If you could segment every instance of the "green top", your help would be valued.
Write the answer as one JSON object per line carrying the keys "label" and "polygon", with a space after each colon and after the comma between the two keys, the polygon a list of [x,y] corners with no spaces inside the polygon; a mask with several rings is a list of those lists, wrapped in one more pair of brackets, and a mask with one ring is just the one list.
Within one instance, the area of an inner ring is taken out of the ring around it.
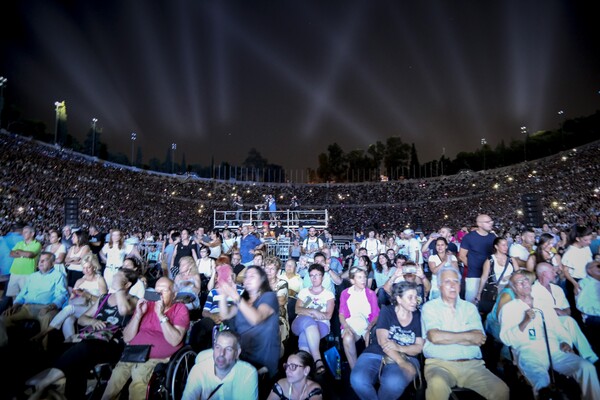
{"label": "green top", "polygon": [[14,258],[12,265],[10,269],[10,274],[21,275],[27,275],[31,274],[35,271],[38,259],[40,255],[42,246],[41,247],[41,243],[34,239],[28,244],[25,243],[25,241],[21,241],[16,244],[12,250],[21,250],[31,252],[35,254],[35,258],[30,258],[20,257]]}

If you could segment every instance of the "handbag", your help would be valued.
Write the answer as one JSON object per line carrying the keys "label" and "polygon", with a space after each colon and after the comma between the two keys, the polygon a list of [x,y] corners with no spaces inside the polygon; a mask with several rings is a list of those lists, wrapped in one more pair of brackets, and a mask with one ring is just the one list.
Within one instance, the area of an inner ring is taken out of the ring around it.
{"label": "handbag", "polygon": [[510,257],[507,256],[506,262],[503,270],[498,280],[495,280],[495,275],[493,272],[493,263],[490,263],[490,269],[491,273],[489,275],[481,294],[480,299],[478,304],[478,308],[480,312],[486,314],[492,311],[497,299],[498,293],[498,282],[502,282],[501,281],[507,270],[508,266],[510,262]]}
{"label": "handbag", "polygon": [[[115,325],[107,324],[103,329],[95,330],[93,326],[89,325],[83,328],[72,338],[71,342],[78,342],[82,340],[86,340],[91,339],[100,340],[108,342],[112,340],[115,335],[121,328],[119,325]],[[93,318],[97,317],[100,311],[110,296],[108,293],[104,298],[98,307],[95,313]]]}
{"label": "handbag", "polygon": [[151,345],[126,345],[121,356],[120,361],[124,362],[141,363],[148,361],[151,348]]}

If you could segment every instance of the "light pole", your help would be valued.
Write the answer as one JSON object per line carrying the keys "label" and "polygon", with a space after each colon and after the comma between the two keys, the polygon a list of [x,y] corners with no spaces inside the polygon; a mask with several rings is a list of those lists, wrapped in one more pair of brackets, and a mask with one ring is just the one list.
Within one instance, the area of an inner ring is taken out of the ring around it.
{"label": "light pole", "polygon": [[527,147],[526,149],[527,143],[528,135],[526,126],[521,126],[521,133],[525,135],[524,144],[524,161],[527,161]]}
{"label": "light pole", "polygon": [[7,78],[3,77],[0,77],[0,129],[1,127],[1,120],[3,109],[4,99],[3,94],[3,90],[6,85],[7,81]]}
{"label": "light pole", "polygon": [[64,100],[63,102],[59,102],[57,101],[54,103],[55,107],[55,136],[54,140],[55,144],[57,143],[58,139],[58,131],[59,117],[60,107],[64,105]]}
{"label": "light pole", "polygon": [[486,168],[486,155],[485,146],[487,143],[486,139],[484,138],[482,138],[481,141],[483,156],[483,170],[487,169]]}
{"label": "light pole", "polygon": [[93,158],[95,155],[95,150],[96,132],[96,128],[97,118],[93,118],[92,121],[93,134],[92,139],[91,154]]}
{"label": "light pole", "polygon": [[561,119],[561,120],[559,124],[559,128],[561,140],[561,147],[564,151],[565,146],[564,145],[563,126],[564,120],[564,112],[563,110],[559,110],[557,114]]}
{"label": "light pole", "polygon": [[134,144],[137,137],[137,133],[133,132],[131,134],[131,164],[133,167],[134,163]]}
{"label": "light pole", "polygon": [[172,143],[171,150],[172,148],[172,172],[174,175],[174,168],[175,160],[174,162],[175,155],[175,151],[177,147],[176,143]]}

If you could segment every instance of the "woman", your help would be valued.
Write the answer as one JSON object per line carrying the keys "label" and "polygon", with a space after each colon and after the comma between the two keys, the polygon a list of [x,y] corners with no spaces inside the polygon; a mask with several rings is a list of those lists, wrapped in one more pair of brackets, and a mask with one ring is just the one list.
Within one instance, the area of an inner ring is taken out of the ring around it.
{"label": "woman", "polygon": [[308,352],[300,350],[296,353],[289,356],[286,363],[283,364],[286,376],[275,383],[267,400],[322,400],[322,390],[320,385],[309,378],[313,363],[313,358]]}
{"label": "woman", "polygon": [[90,254],[91,250],[87,241],[87,234],[82,231],[74,231],[71,238],[73,244],[67,253],[64,261],[67,269],[67,284],[71,292],[77,280],[83,277],[82,263],[82,259],[86,254]]}
{"label": "woman", "polygon": [[[393,259],[398,252],[399,251],[399,247],[393,235],[389,235],[386,240],[385,245],[386,253],[390,259]],[[393,252],[393,256],[391,257],[390,257],[388,252],[391,252],[389,251]]]}
{"label": "woman", "polygon": [[319,264],[312,264],[309,268],[308,274],[311,282],[311,286],[307,288],[303,288],[298,295],[295,310],[297,315],[292,324],[292,330],[299,338],[298,349],[307,351],[312,355],[315,360],[315,373],[322,376],[325,372],[325,366],[322,360],[320,349],[320,339],[326,336],[330,330],[330,321],[333,314],[335,303],[335,295],[323,287],[322,284],[325,271],[323,266]]}
{"label": "woman", "polygon": [[209,231],[210,242],[205,242],[201,240],[199,244],[208,248],[209,250],[209,257],[216,260],[222,253],[222,238],[220,233],[216,230]]}
{"label": "woman", "polygon": [[491,256],[484,262],[482,272],[478,293],[475,298],[478,303],[481,299],[481,295],[489,277],[492,276],[494,282],[497,286],[497,292],[500,293],[504,287],[508,284],[510,276],[517,268],[513,267],[519,264],[508,255],[508,243],[506,239],[502,237],[497,237],[494,239],[493,246],[494,250]]}
{"label": "woman", "polygon": [[590,229],[584,226],[574,226],[569,233],[569,244],[562,258],[562,263],[564,267],[564,275],[568,281],[567,288],[567,295],[572,294],[578,295],[580,289],[578,281],[586,277],[586,265],[594,259],[590,247],[592,237]]}
{"label": "woman", "polygon": [[438,237],[435,242],[435,254],[430,255],[428,259],[428,263],[431,274],[431,290],[429,296],[430,301],[440,296],[439,287],[437,280],[437,274],[441,267],[448,263],[449,263],[458,270],[458,262],[456,256],[449,251],[448,250],[448,243],[446,239],[442,237]]}
{"label": "woman", "polygon": [[129,295],[129,289],[137,280],[137,272],[126,270],[120,270],[113,276],[111,289],[114,293],[105,294],[78,319],[78,324],[87,328],[75,335],[73,339],[74,344],[56,360],[50,370],[46,370],[29,380],[27,384],[35,387],[36,391],[31,398],[42,398],[45,388],[62,378],[66,378],[65,397],[69,399],[78,399],[85,398],[87,379],[90,369],[95,365],[101,363],[117,363],[124,347],[122,332],[134,311],[137,301],[133,296]]}
{"label": "woman", "polygon": [[281,346],[281,355],[283,355],[285,341],[288,339],[290,330],[289,320],[287,314],[288,290],[288,285],[287,281],[278,277],[278,272],[281,266],[281,262],[279,258],[275,256],[266,256],[264,270],[266,274],[271,290],[276,293],[279,305],[279,322]]}
{"label": "woman", "polygon": [[108,288],[104,279],[99,273],[101,266],[96,256],[92,254],[86,254],[82,259],[83,277],[76,281],[69,299],[69,303],[52,319],[47,330],[41,332],[32,339],[41,339],[53,330],[57,330],[62,328],[63,335],[66,340],[75,334],[75,327],[76,319],[88,310],[89,306],[95,303],[100,297],[108,292]]}
{"label": "woman", "polygon": [[545,262],[550,264],[553,266],[556,273],[556,281],[554,283],[560,286],[565,290],[566,286],[566,279],[564,275],[562,262],[561,261],[561,256],[557,254],[553,246],[554,240],[554,236],[549,233],[542,233],[539,238],[534,254],[530,255],[527,261],[527,270],[531,271],[535,271],[535,266],[540,263]]}
{"label": "woman", "polygon": [[135,271],[138,275],[138,279],[136,283],[129,289],[129,294],[138,298],[139,299],[144,298],[145,292],[148,284],[144,275],[143,274],[143,265],[140,259],[136,257],[132,256],[127,256],[123,262],[122,269],[125,269]]}
{"label": "woman", "polygon": [[302,252],[302,248],[300,244],[300,242],[298,238],[294,238],[294,239],[291,245],[290,245],[288,254],[291,259],[297,262],[298,261],[300,257]]}
{"label": "woman", "polygon": [[229,229],[224,229],[222,235],[222,253],[229,255],[231,255],[236,239],[235,237]]}
{"label": "woman", "polygon": [[51,253],[55,255],[55,260],[54,267],[66,276],[66,271],[64,263],[67,253],[65,245],[61,243],[61,237],[59,232],[53,228],[49,232],[49,243],[44,250]]}
{"label": "woman", "polygon": [[[215,269],[215,260],[210,257],[210,250],[208,247],[202,246],[199,251],[200,258],[196,260],[197,268],[201,281],[201,291],[206,292],[213,289],[211,285],[211,278],[213,277]],[[214,284],[214,280],[212,280],[212,284]]]}
{"label": "woman", "polygon": [[378,292],[382,291],[385,284],[394,274],[397,268],[393,266],[392,263],[386,254],[383,253],[378,256],[375,264],[374,273],[374,277],[376,285]]}
{"label": "woman", "polygon": [[187,256],[191,256],[198,263],[198,256],[196,252],[197,246],[196,242],[191,238],[188,229],[182,229],[180,236],[180,241],[176,244],[171,261],[170,270],[172,278],[177,275],[179,267],[179,262],[181,258]]}
{"label": "woman", "polygon": [[371,329],[375,324],[379,315],[380,310],[375,292],[366,287],[367,283],[367,276],[365,271],[354,267],[350,272],[350,281],[352,286],[344,290],[341,294],[340,300],[339,315],[340,324],[342,331],[342,340],[344,349],[350,368],[353,369],[357,360],[356,342],[362,337],[364,340],[365,344],[369,343],[369,336]]}
{"label": "woman", "polygon": [[103,275],[108,286],[111,287],[112,278],[113,276],[123,264],[123,262],[127,254],[124,243],[124,239],[120,230],[114,229],[110,231],[109,242],[104,245],[99,253],[100,257],[105,265],[105,267]]}
{"label": "woman", "polygon": [[[420,368],[420,363],[416,356],[422,352],[424,342],[421,331],[421,316],[417,308],[417,292],[415,283],[401,282],[393,285],[393,304],[382,309],[376,325],[374,339],[358,358],[355,368],[351,371],[350,382],[352,387],[360,399],[398,399],[415,376]],[[374,388],[378,381],[379,389]]]}
{"label": "woman", "polygon": [[180,301],[184,303],[189,310],[198,309],[200,305],[201,280],[200,275],[197,269],[197,266],[192,257],[187,256],[182,258],[179,263],[179,272],[174,280],[176,295],[175,301]]}
{"label": "woman", "polygon": [[302,288],[303,286],[303,282],[301,276],[296,272],[297,264],[293,259],[288,259],[284,266],[284,270],[278,272],[278,278],[285,280],[288,284],[288,296],[295,298]]}
{"label": "woman", "polygon": [[[279,306],[276,294],[270,288],[266,273],[261,267],[252,265],[247,268],[244,278],[244,291],[241,296],[232,282],[225,282],[217,290],[220,296],[219,301],[219,312],[222,320],[233,319],[234,330],[240,337],[240,344],[242,351],[240,358],[254,365],[260,373],[266,369],[271,379],[277,374],[280,350],[279,329]],[[227,303],[228,298],[233,300],[233,306]]]}

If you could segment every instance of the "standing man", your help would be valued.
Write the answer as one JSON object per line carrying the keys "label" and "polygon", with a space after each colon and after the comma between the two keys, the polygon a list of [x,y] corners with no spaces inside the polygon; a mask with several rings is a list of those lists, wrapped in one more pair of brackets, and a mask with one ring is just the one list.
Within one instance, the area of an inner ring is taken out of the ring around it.
{"label": "standing man", "polygon": [[254,252],[264,247],[264,243],[253,234],[250,232],[250,228],[248,225],[244,225],[241,232],[240,247],[241,263],[247,266],[252,264],[254,256]]}
{"label": "standing man", "polygon": [[34,273],[36,265],[42,249],[41,243],[34,239],[35,230],[29,225],[23,228],[22,232],[23,240],[19,242],[15,245],[10,253],[10,257],[14,259],[10,271],[10,277],[6,291],[7,296],[15,298],[24,286],[27,278]]}
{"label": "standing man", "polygon": [[236,222],[239,227],[242,223],[242,216],[243,208],[244,206],[242,197],[239,195],[235,195],[237,196],[234,196],[233,206],[236,210]]}
{"label": "standing man", "polygon": [[459,298],[461,277],[458,270],[451,266],[443,266],[438,273],[441,297],[429,301],[424,304],[422,310],[422,331],[426,340],[423,351],[426,358],[424,372],[427,383],[426,396],[427,400],[447,400],[454,386],[471,389],[487,399],[504,400],[509,400],[509,389],[504,382],[485,367],[480,347],[486,340],[480,315],[475,305]]}
{"label": "standing man", "polygon": [[258,400],[258,378],[256,369],[250,364],[239,359],[242,350],[239,342],[239,338],[233,331],[223,330],[216,333],[212,349],[202,351],[197,355],[194,367],[190,370],[182,398],[184,400],[226,400],[230,399],[243,400]]}
{"label": "standing man", "polygon": [[478,293],[484,262],[494,252],[493,242],[497,236],[492,232],[493,226],[493,221],[488,215],[480,214],[476,219],[477,229],[473,230],[463,237],[458,256],[466,271],[465,288],[465,300],[474,303]]}
{"label": "standing man", "polygon": [[90,225],[88,230],[89,238],[89,245],[91,250],[93,254],[95,254],[98,258],[100,260],[99,254],[104,244],[105,235],[101,234],[98,230],[96,226]]}
{"label": "standing man", "polygon": [[302,245],[302,253],[306,255],[309,259],[313,259],[316,253],[321,251],[324,247],[324,243],[321,239],[316,236],[317,232],[314,227],[310,227],[308,231],[308,236],[303,240]]}

